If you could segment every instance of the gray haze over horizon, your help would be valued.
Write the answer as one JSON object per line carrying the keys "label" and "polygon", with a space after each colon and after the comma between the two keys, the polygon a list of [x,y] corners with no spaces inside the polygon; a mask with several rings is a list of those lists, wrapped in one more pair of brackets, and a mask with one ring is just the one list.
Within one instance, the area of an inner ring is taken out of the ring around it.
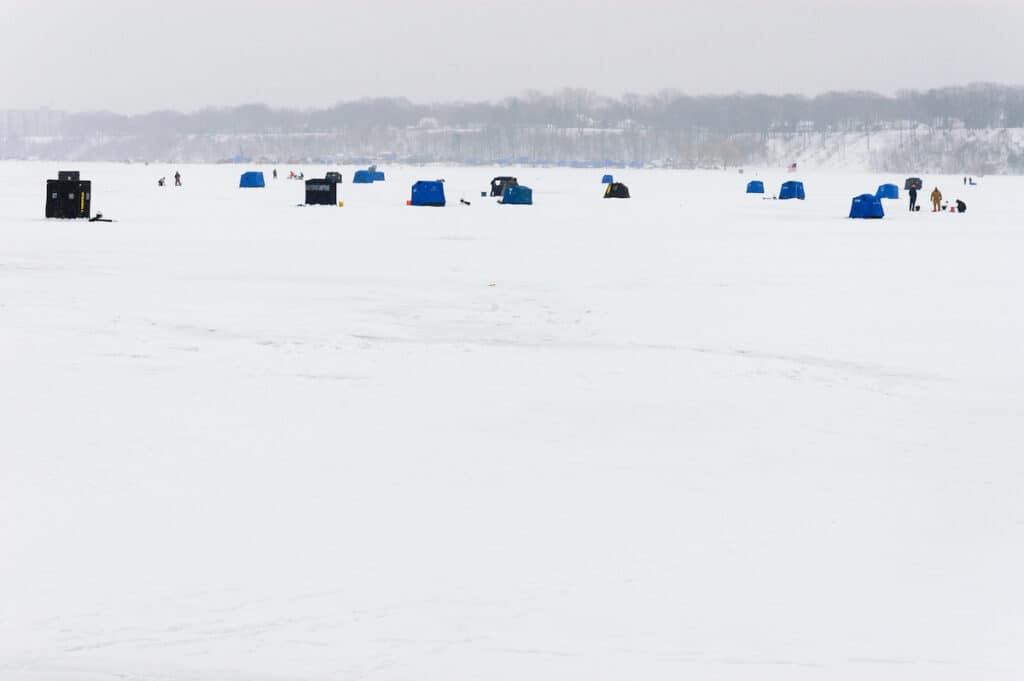
{"label": "gray haze over horizon", "polygon": [[164,109],[185,110],[259,102],[278,107],[317,107],[358,98],[404,96],[416,101],[495,100],[532,90],[553,91],[565,87],[584,88],[612,96],[674,89],[694,94],[738,92],[815,94],[839,90],[869,90],[884,93],[978,82],[1021,83],[1024,43],[1015,34],[1024,23],[1024,3],[1013,0],[776,0],[772,2],[725,0],[698,4],[644,0],[620,1],[524,0],[512,5],[452,0],[442,3],[394,0],[374,4],[316,0],[304,3],[215,0],[142,3],[137,0],[105,0],[101,2],[0,0],[0,76],[5,87],[0,109],[49,107],[70,111],[104,110],[133,113]]}

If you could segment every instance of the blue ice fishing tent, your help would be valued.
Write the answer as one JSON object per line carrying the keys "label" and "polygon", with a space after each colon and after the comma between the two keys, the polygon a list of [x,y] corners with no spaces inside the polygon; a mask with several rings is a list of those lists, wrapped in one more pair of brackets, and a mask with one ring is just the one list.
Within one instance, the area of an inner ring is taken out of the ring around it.
{"label": "blue ice fishing tent", "polygon": [[751,181],[747,184],[746,193],[749,194],[764,194],[765,190],[764,187],[764,183],[761,181],[755,180]]}
{"label": "blue ice fishing tent", "polygon": [[262,172],[251,171],[241,174],[239,188],[265,188],[265,180]]}
{"label": "blue ice fishing tent", "polygon": [[785,200],[794,199],[805,200],[805,193],[803,183],[796,181],[788,181],[783,184],[780,190],[779,196],[779,200]]}
{"label": "blue ice fishing tent", "polygon": [[897,185],[893,184],[883,184],[878,187],[875,196],[880,199],[899,199],[899,189]]}
{"label": "blue ice fishing tent", "polygon": [[853,198],[850,211],[849,218],[854,219],[879,219],[884,217],[884,212],[880,197],[870,194],[863,194]]}
{"label": "blue ice fishing tent", "polygon": [[359,170],[355,172],[353,179],[353,184],[370,184],[374,182],[373,176],[371,172],[367,170]]}
{"label": "blue ice fishing tent", "polygon": [[444,207],[446,202],[445,198],[443,181],[418,181],[412,186],[410,206],[427,206]]}
{"label": "blue ice fishing tent", "polygon": [[385,181],[385,175],[383,171],[372,170],[371,173],[371,180],[374,182],[381,182]]}
{"label": "blue ice fishing tent", "polygon": [[532,205],[532,189],[526,186],[520,185],[506,185],[504,191],[501,203],[509,205]]}
{"label": "blue ice fishing tent", "polygon": [[612,184],[614,181],[613,176],[609,174],[605,174],[602,179],[602,184]]}

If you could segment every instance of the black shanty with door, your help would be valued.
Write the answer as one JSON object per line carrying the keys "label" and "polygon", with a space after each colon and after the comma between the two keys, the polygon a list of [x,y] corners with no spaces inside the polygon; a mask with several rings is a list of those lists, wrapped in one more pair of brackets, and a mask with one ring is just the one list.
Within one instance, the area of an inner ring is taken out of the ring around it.
{"label": "black shanty with door", "polygon": [[306,205],[337,205],[337,183],[330,179],[310,179],[305,181],[305,201]]}
{"label": "black shanty with door", "polygon": [[622,198],[627,199],[631,197],[627,186],[624,184],[615,182],[617,183],[612,183],[607,186],[605,191],[604,198]]}
{"label": "black shanty with door", "polygon": [[503,176],[499,177],[495,177],[491,182],[491,187],[490,196],[495,197],[503,197],[505,186],[517,186],[518,184],[517,178],[508,176]]}
{"label": "black shanty with door", "polygon": [[91,208],[91,182],[81,180],[79,171],[59,171],[57,180],[47,180],[47,191],[45,212],[46,218],[63,218],[67,219],[90,218]]}

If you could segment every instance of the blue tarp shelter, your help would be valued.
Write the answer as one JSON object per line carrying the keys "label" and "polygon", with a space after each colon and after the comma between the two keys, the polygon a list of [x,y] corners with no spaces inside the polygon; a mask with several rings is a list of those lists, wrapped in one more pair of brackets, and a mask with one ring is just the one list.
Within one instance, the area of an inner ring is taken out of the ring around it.
{"label": "blue tarp shelter", "polygon": [[410,206],[429,206],[444,207],[445,203],[444,185],[442,181],[418,181],[412,186]]}
{"label": "blue tarp shelter", "polygon": [[265,180],[262,172],[251,171],[241,174],[239,188],[265,188]]}
{"label": "blue tarp shelter", "polygon": [[353,182],[355,184],[366,184],[373,183],[374,180],[371,172],[367,170],[359,170],[354,173]]}
{"label": "blue tarp shelter", "polygon": [[875,196],[880,199],[899,199],[899,189],[897,185],[893,184],[883,184],[878,187]]}
{"label": "blue tarp shelter", "polygon": [[501,202],[502,204],[515,205],[532,205],[532,189],[522,185],[505,185],[504,192]]}
{"label": "blue tarp shelter", "polygon": [[884,212],[880,197],[870,194],[863,194],[853,198],[850,211],[849,218],[854,219],[879,219],[884,217]]}
{"label": "blue tarp shelter", "polygon": [[746,193],[751,194],[765,194],[764,183],[761,181],[754,180],[756,181],[751,181],[747,184]]}
{"label": "blue tarp shelter", "polygon": [[612,184],[614,181],[613,176],[610,174],[605,174],[602,179],[602,184]]}
{"label": "blue tarp shelter", "polygon": [[804,186],[802,182],[794,181],[788,181],[783,184],[780,190],[779,196],[779,200],[785,200],[794,199],[805,200],[805,195]]}
{"label": "blue tarp shelter", "polygon": [[371,178],[373,182],[380,182],[385,181],[385,176],[384,172],[375,170],[371,172]]}

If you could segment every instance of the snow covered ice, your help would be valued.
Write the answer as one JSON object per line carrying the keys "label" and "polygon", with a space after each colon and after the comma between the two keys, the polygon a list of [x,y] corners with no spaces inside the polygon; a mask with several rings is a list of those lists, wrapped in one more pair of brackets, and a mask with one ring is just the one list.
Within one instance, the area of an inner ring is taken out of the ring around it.
{"label": "snow covered ice", "polygon": [[[155,186],[174,165],[83,164],[82,177],[93,181],[93,208],[118,221],[106,224],[43,220],[44,186],[60,164],[0,163],[0,680],[9,681],[639,680],[1016,680],[1024,677],[1024,459],[1023,178],[989,177],[969,189],[957,178],[923,178],[969,206],[966,215],[907,213],[904,200],[886,202],[882,221],[847,221],[850,198],[902,176],[803,173],[808,201],[776,202],[742,194],[753,172],[614,171],[634,198],[602,200],[601,170],[513,169],[534,191],[534,207],[499,206],[479,194],[502,169],[388,167],[384,184],[339,187],[345,207],[300,208],[302,183],[269,179],[266,190],[238,190],[238,166],[182,166],[183,188]],[[447,209],[405,207],[413,180],[446,177]],[[790,176],[761,170],[769,195]]]}

